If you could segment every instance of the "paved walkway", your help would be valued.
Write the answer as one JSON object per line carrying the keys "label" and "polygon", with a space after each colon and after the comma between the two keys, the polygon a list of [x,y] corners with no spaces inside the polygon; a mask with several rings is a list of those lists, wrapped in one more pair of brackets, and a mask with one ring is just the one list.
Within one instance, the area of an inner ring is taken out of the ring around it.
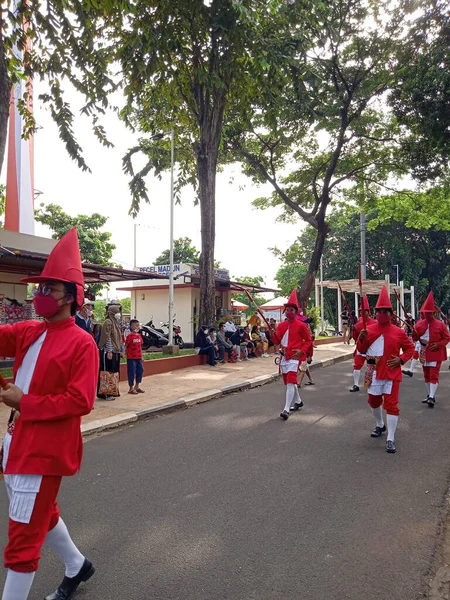
{"label": "paved walkway", "polygon": [[[274,363],[274,355],[269,358],[258,358],[234,364],[218,364],[213,368],[208,365],[197,366],[144,378],[142,386],[146,393],[137,395],[128,395],[128,385],[125,381],[120,384],[121,397],[113,401],[96,400],[94,411],[83,419],[83,429],[85,433],[92,432],[98,426],[102,430],[104,421],[108,425],[121,424],[127,419],[131,422],[150,413],[179,406],[192,404],[215,397],[227,392],[268,382],[278,375],[278,368]],[[338,343],[318,346],[314,352],[313,367],[315,368],[326,365],[329,361],[344,360],[351,357],[355,347]]]}
{"label": "paved walkway", "polygon": [[[131,422],[146,415],[163,410],[204,401],[235,389],[243,389],[266,383],[278,375],[278,368],[274,363],[274,357],[272,354],[269,359],[260,358],[233,364],[219,364],[213,368],[208,365],[197,366],[143,378],[142,387],[146,393],[137,395],[128,395],[128,383],[122,381],[120,385],[121,396],[113,401],[96,400],[94,410],[83,419],[82,431],[87,434],[113,426]],[[319,345],[314,352],[313,369],[327,365],[328,361],[344,360],[353,354],[354,346],[349,346],[342,343]],[[7,406],[0,404],[0,423],[6,423],[10,412]]]}

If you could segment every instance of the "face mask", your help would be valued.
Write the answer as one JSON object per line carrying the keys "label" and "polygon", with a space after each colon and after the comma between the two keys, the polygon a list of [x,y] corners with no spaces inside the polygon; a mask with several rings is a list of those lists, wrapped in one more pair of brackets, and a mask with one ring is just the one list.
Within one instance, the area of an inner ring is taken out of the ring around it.
{"label": "face mask", "polygon": [[377,313],[376,318],[378,323],[381,324],[385,324],[390,323],[391,319],[391,315],[388,313]]}
{"label": "face mask", "polygon": [[295,312],[286,312],[285,315],[287,320],[292,321],[290,320],[294,320],[296,316]]}
{"label": "face mask", "polygon": [[426,313],[425,314],[425,319],[428,323],[429,322],[433,321],[434,317],[433,313],[428,312]]}
{"label": "face mask", "polygon": [[114,315],[115,319],[118,321],[122,320],[121,319],[121,315],[122,314],[118,313]]}
{"label": "face mask", "polygon": [[90,318],[92,317],[93,313],[93,311],[88,310],[87,313],[87,317]]}
{"label": "face mask", "polygon": [[57,299],[50,295],[45,296],[41,294],[37,294],[33,299],[33,303],[36,314],[44,318],[51,318],[58,312],[60,307]]}

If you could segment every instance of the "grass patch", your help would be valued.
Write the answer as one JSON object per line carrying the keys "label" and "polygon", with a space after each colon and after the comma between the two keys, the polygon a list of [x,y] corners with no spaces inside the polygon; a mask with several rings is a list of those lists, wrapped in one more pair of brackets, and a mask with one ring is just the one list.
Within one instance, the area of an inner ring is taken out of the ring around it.
{"label": "grass patch", "polygon": [[9,368],[5,368],[7,369],[0,369],[0,374],[4,376],[2,377],[9,378],[13,376],[13,369]]}
{"label": "grass patch", "polygon": [[[194,349],[181,349],[178,355],[174,355],[166,353],[161,352],[143,353],[143,360],[151,360],[165,358],[175,358],[178,356],[196,354]],[[126,363],[126,358],[122,358],[121,361],[122,363]]]}

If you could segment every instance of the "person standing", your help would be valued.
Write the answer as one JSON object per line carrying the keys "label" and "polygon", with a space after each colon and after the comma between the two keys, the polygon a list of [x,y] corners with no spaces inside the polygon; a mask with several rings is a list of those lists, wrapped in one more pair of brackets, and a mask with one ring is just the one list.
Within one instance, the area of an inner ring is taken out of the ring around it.
{"label": "person standing", "polygon": [[[376,324],[376,321],[370,317],[370,308],[367,296],[363,296],[362,299],[361,308],[362,314],[358,321],[352,330],[352,336],[356,344],[360,333],[364,327],[364,323],[367,326]],[[360,353],[355,346],[353,369],[353,375],[354,385],[348,390],[351,392],[358,392],[360,383],[360,372],[365,363],[366,356]]]}
{"label": "person standing", "polygon": [[403,329],[397,327],[391,323],[393,308],[385,285],[381,291],[375,309],[377,323],[369,326],[360,332],[357,343],[357,348],[360,353],[367,355],[367,367],[365,377],[365,385],[368,389],[368,401],[376,421],[376,426],[370,436],[378,439],[386,430],[386,426],[383,419],[382,410],[382,405],[387,414],[387,439],[385,448],[388,453],[396,453],[395,436],[399,414],[398,408],[400,384],[402,380],[401,366],[411,358],[414,352],[414,346]]}
{"label": "person standing", "polygon": [[342,325],[343,331],[343,344],[348,343],[350,342],[349,335],[349,319],[350,317],[347,310],[344,310],[341,314]]}
{"label": "person standing", "polygon": [[424,317],[416,323],[413,333],[413,339],[420,343],[421,347],[419,359],[422,363],[423,372],[427,391],[427,396],[422,402],[427,404],[431,408],[435,407],[436,395],[439,383],[440,368],[443,361],[447,360],[447,352],[446,347],[450,340],[449,330],[443,322],[435,318],[436,307],[435,306],[433,293],[431,290],[428,296],[420,311]]}
{"label": "person standing", "polygon": [[297,377],[300,361],[306,360],[306,352],[312,340],[308,327],[302,322],[297,319],[298,307],[297,292],[293,289],[287,303],[284,306],[284,312],[286,320],[280,323],[275,330],[270,331],[273,340],[276,345],[281,345],[282,356],[280,365],[284,383],[286,386],[286,395],[285,406],[283,410],[280,414],[280,417],[285,420],[289,419],[290,412],[300,409],[303,405],[297,386]]}
{"label": "person standing", "polygon": [[[120,360],[124,353],[124,347],[120,325],[122,307],[119,302],[113,300],[106,307],[107,315],[102,327],[99,343],[99,359],[100,359],[98,388],[97,393],[98,398],[111,401],[120,396],[118,383],[120,370]],[[102,392],[102,373],[108,373],[116,376],[117,384],[112,387],[109,393]]]}
{"label": "person standing", "polygon": [[63,477],[75,475],[80,469],[83,451],[83,444],[80,429],[81,417],[90,413],[93,408],[98,370],[98,353],[93,337],[75,324],[74,316],[77,308],[83,304],[84,285],[77,231],[73,228],[59,241],[50,254],[41,275],[22,279],[26,283],[38,283],[33,300],[35,312],[45,320],[31,320],[0,326],[0,354],[14,357],[14,383],[0,391],[0,401],[12,409],[7,432],[3,440],[2,465],[9,502],[8,542],[3,556],[7,573],[2,600],[27,600],[40,559],[41,548],[44,543],[65,562],[65,576],[55,592],[47,596],[45,600],[69,600],[81,582],[87,581],[94,573],[94,567],[75,545],[60,514],[56,500]]}
{"label": "person standing", "polygon": [[93,328],[92,319],[94,306],[93,302],[88,299],[84,299],[83,306],[79,308],[75,315],[75,323],[80,327],[92,335],[93,333]]}
{"label": "person standing", "polygon": [[130,331],[125,340],[125,347],[127,359],[127,371],[129,387],[128,393],[135,395],[139,393],[144,393],[144,390],[140,386],[143,376],[143,360],[142,351],[143,339],[139,332],[140,330],[140,324],[138,320],[132,319],[130,322]]}

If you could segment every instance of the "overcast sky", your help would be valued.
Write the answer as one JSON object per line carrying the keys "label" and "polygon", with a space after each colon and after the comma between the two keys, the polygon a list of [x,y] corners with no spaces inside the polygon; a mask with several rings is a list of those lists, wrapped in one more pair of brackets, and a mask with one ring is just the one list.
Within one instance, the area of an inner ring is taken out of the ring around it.
{"label": "overcast sky", "polygon": [[[78,116],[76,120],[76,133],[92,173],[82,172],[66,153],[63,143],[59,139],[56,127],[45,108],[36,99],[34,104],[37,123],[41,127],[35,137],[35,189],[41,192],[35,203],[57,203],[70,215],[99,212],[109,217],[106,227],[112,234],[112,241],[116,246],[113,259],[125,267],[132,267],[134,223],[138,223],[137,234],[137,266],[148,266],[165,249],[169,248],[169,214],[170,186],[169,173],[160,181],[150,175],[147,179],[152,204],[142,206],[139,216],[134,221],[128,214],[130,203],[127,177],[122,173],[121,159],[126,150],[136,142],[138,136],[128,131],[112,112],[103,122],[115,148],[109,150],[100,145],[91,133],[89,121]],[[255,210],[250,201],[271,191],[270,186],[257,187],[239,173],[241,168],[237,165],[228,167],[217,176],[216,208],[216,243],[215,258],[233,277],[262,275],[268,287],[276,286],[274,276],[280,264],[268,248],[275,246],[284,249],[293,242],[304,225],[289,225],[275,222],[281,209]],[[182,205],[175,206],[174,237],[190,237],[196,247],[200,249],[200,212],[198,206],[194,206],[192,190],[185,188],[182,194]],[[36,223],[36,235],[51,237],[48,228]],[[1,177],[7,177],[5,167]]]}

